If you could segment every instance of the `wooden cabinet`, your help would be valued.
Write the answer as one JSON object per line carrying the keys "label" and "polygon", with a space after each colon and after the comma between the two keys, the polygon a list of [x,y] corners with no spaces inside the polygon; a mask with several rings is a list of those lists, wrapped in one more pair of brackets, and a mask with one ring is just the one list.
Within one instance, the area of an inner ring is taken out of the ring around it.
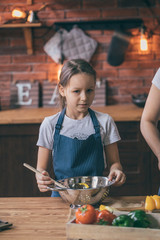
{"label": "wooden cabinet", "polygon": [[148,194],[152,191],[151,186],[151,181],[150,176],[151,178],[150,168],[151,152],[140,132],[140,124],[139,122],[135,122],[129,121],[131,122],[118,122],[116,123],[121,137],[121,141],[118,144],[120,156],[120,158],[124,171],[126,175],[126,182],[123,186],[114,188],[111,189],[111,193],[116,196],[119,195],[144,195]]}
{"label": "wooden cabinet", "polygon": [[35,167],[36,167],[37,149],[36,145],[39,129],[39,124],[15,124],[11,125],[0,125],[0,197],[13,197],[18,196],[16,197],[43,196],[47,196],[51,193],[44,194],[40,193],[37,187],[36,181],[34,173],[24,167],[23,164],[25,162]]}
{"label": "wooden cabinet", "polygon": [[[50,192],[46,193],[40,193],[37,186],[34,173],[22,166],[24,162],[36,167],[37,151],[38,149],[36,145],[40,123],[36,123],[34,124],[8,124],[0,125],[0,197],[9,197],[44,196],[50,196]],[[126,183],[121,187],[112,187],[110,191],[110,195],[115,196],[120,196],[125,195],[129,196],[134,195],[138,195],[157,194],[160,181],[160,175],[155,157],[145,142],[140,132],[139,125],[139,121],[115,121],[120,132],[121,140],[118,144],[119,147],[120,157],[127,179]],[[53,175],[52,166],[52,160],[51,160],[47,170]]]}

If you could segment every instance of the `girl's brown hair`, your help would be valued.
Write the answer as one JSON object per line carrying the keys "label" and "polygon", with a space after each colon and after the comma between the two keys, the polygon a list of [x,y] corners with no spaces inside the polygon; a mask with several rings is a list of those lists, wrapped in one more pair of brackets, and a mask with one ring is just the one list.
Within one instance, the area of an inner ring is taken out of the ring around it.
{"label": "girl's brown hair", "polygon": [[[66,87],[69,82],[70,78],[74,75],[81,73],[85,73],[93,76],[96,84],[96,72],[90,64],[86,61],[82,59],[75,59],[73,60],[69,60],[65,62],[61,70],[61,72],[60,76],[59,83],[60,84],[64,87]],[[62,109],[65,107],[65,102],[66,102],[64,97],[62,97],[59,93],[60,101]]]}

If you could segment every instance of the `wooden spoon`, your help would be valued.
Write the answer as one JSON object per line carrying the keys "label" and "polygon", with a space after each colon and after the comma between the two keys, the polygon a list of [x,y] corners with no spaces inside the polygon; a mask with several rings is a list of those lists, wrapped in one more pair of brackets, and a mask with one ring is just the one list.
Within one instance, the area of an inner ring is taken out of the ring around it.
{"label": "wooden spoon", "polygon": [[[33,167],[26,163],[23,163],[23,167],[24,166],[32,171],[36,173],[44,176],[41,172]],[[65,186],[60,183],[59,183],[53,179],[51,178],[50,178],[54,183],[55,185],[61,188],[67,188]]]}

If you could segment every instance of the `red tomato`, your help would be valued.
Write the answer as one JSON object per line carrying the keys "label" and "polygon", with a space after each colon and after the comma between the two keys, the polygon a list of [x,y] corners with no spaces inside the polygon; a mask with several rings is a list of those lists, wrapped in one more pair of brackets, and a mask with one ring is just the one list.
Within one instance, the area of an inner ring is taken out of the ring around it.
{"label": "red tomato", "polygon": [[115,215],[107,210],[101,210],[98,215],[97,218],[97,222],[101,224],[106,224],[104,223],[108,224],[112,224],[113,219],[116,218],[116,215]]}
{"label": "red tomato", "polygon": [[76,212],[76,221],[81,223],[84,224],[90,224],[94,222],[95,222],[96,216],[96,212],[93,206],[92,206],[88,204],[87,204],[85,205],[84,205],[78,208]]}

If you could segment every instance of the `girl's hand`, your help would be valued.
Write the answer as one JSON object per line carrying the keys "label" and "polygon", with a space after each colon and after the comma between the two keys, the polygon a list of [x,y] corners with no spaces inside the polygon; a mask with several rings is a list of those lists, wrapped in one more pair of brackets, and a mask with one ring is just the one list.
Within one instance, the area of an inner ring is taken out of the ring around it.
{"label": "girl's hand", "polygon": [[126,177],[124,173],[120,170],[118,169],[113,169],[115,170],[111,170],[108,177],[110,182],[111,180],[115,179],[114,187],[115,186],[119,186],[125,183],[126,179]]}
{"label": "girl's hand", "polygon": [[47,186],[53,184],[53,182],[50,177],[47,171],[42,171],[42,175],[38,174],[36,174],[37,183],[38,187],[41,192],[44,192],[51,191],[47,189]]}

